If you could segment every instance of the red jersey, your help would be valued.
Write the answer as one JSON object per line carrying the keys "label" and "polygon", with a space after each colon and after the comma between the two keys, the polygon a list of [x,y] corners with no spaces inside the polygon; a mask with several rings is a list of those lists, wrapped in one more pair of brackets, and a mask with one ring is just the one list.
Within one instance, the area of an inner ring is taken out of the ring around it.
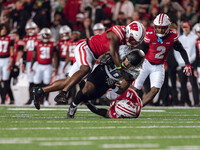
{"label": "red jersey", "polygon": [[195,44],[199,53],[199,59],[200,57],[200,39],[197,39]]}
{"label": "red jersey", "polygon": [[52,63],[53,53],[55,49],[56,44],[53,42],[44,43],[41,41],[39,41],[35,43],[36,50],[37,54],[36,58],[39,64],[41,64],[45,65],[50,64]]}
{"label": "red jersey", "polygon": [[148,32],[147,31],[144,40],[144,42],[148,44],[149,46],[149,48],[145,56],[146,59],[151,62],[157,64],[164,64],[165,60],[166,61],[169,51],[174,44],[178,39],[178,33],[176,31],[172,30],[170,30],[167,36],[163,41],[159,41],[154,31],[155,30],[152,30]]}
{"label": "red jersey", "polygon": [[[17,53],[19,49],[19,47],[23,47],[24,46],[24,41],[22,40],[18,40],[20,41],[15,42],[14,47],[14,64],[16,61]],[[23,52],[23,48],[21,49]]]}
{"label": "red jersey", "polygon": [[10,52],[10,46],[13,46],[14,44],[13,38],[9,35],[5,35],[7,36],[0,37],[0,56],[8,56],[9,58]]}
{"label": "red jersey", "polygon": [[68,41],[66,40],[59,40],[58,44],[59,50],[59,54],[60,58],[64,58],[64,60],[69,52],[68,49]]}
{"label": "red jersey", "polygon": [[30,36],[26,35],[23,40],[24,40],[25,45],[25,49],[27,52],[26,61],[31,61],[32,53],[34,49],[35,43],[38,39],[38,34],[34,34],[36,35]]}
{"label": "red jersey", "polygon": [[98,57],[107,52],[110,49],[109,45],[110,47],[110,39],[108,39],[106,35],[107,33],[107,32],[111,31],[115,33],[120,39],[120,45],[122,45],[126,43],[125,36],[125,26],[120,26],[116,25],[112,27],[107,30],[102,34],[93,36],[89,41],[89,45],[94,54]]}
{"label": "red jersey", "polygon": [[78,45],[79,41],[80,40],[74,41],[72,38],[70,41],[69,39],[68,47],[69,55],[70,61],[71,61],[75,62],[75,58],[74,51],[76,46]]}
{"label": "red jersey", "polygon": [[[136,102],[138,106],[137,109],[139,110],[136,112],[140,112],[142,107],[141,101],[139,97],[134,90],[133,90],[129,88],[130,89],[127,89],[125,93],[117,97],[116,100],[115,100],[112,102],[111,102],[109,111],[108,112],[110,118],[120,118],[115,111],[115,107],[117,102],[121,100],[126,100],[124,99],[129,100],[131,101],[131,102],[135,104]],[[139,115],[139,114],[140,113],[136,114]]]}

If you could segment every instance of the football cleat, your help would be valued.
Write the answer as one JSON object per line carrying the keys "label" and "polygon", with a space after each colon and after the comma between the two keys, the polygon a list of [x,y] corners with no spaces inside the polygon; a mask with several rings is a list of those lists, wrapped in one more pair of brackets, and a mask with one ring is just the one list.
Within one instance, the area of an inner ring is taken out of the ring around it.
{"label": "football cleat", "polygon": [[68,99],[67,100],[68,95],[67,97],[68,92],[64,91],[62,91],[54,98],[54,102],[55,101],[58,103],[66,103]]}
{"label": "football cleat", "polygon": [[34,87],[31,89],[31,93],[33,97],[35,108],[39,110],[40,108],[40,101],[43,97],[44,96],[44,92],[41,87]]}
{"label": "football cleat", "polygon": [[74,118],[75,114],[77,110],[77,107],[75,107],[71,104],[68,111],[67,116],[67,118]]}

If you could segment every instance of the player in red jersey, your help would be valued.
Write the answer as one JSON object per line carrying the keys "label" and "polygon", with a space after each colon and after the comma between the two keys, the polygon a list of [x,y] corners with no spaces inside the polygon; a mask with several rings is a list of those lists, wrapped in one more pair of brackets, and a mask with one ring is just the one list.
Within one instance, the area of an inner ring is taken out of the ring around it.
{"label": "player in red jersey", "polygon": [[[35,71],[34,72],[34,74],[33,81],[35,86],[38,86],[42,84],[42,86],[46,86],[50,83],[52,75],[52,61],[54,58],[55,74],[57,74],[58,62],[58,54],[56,48],[56,44],[50,40],[52,36],[51,30],[48,28],[44,28],[40,31],[41,39],[41,40],[35,43],[35,47],[33,53],[31,61],[31,72]],[[45,102],[44,100],[44,104],[48,105],[48,94],[47,92],[45,96],[46,100]],[[33,67],[34,63],[37,59],[37,63],[38,61],[37,67]]]}
{"label": "player in red jersey", "polygon": [[144,41],[142,45],[143,46],[142,50],[147,50],[145,57],[145,60],[143,64],[143,70],[141,70],[140,74],[133,84],[134,88],[134,90],[139,90],[141,89],[144,82],[149,75],[150,79],[151,87],[149,94],[148,92],[144,97],[142,101],[144,106],[150,102],[155,96],[159,91],[164,81],[165,72],[164,67],[164,62],[165,62],[168,55],[169,50],[170,50],[172,46],[175,50],[179,51],[186,65],[184,69],[184,71],[185,75],[190,76],[191,74],[191,68],[189,60],[186,52],[182,45],[178,40],[178,33],[175,31],[170,29],[171,22],[170,21],[169,17],[165,14],[159,14],[155,19],[153,22],[154,24],[154,30],[147,32],[145,36]]}
{"label": "player in red jersey", "polygon": [[93,67],[97,60],[99,56],[100,56],[105,53],[109,52],[113,61],[115,65],[119,72],[122,69],[118,51],[119,50],[119,46],[124,44],[129,46],[131,48],[135,47],[141,43],[142,42],[145,35],[145,31],[144,26],[140,23],[136,21],[134,21],[125,27],[126,26],[119,26],[117,25],[112,27],[106,31],[102,34],[93,36],[92,38],[86,41],[83,41],[79,43],[75,49],[75,57],[76,61],[73,65],[72,68],[69,73],[68,77],[64,80],[59,81],[59,80],[50,85],[49,86],[39,90],[37,88],[33,94],[38,95],[37,93],[41,93],[39,91],[43,93],[60,90],[64,89],[63,90],[63,91],[56,96],[55,99],[56,102],[65,102],[67,101],[66,96],[68,92],[73,86],[79,82],[87,75],[92,71]]}
{"label": "player in red jersey", "polygon": [[27,78],[28,76],[29,88],[29,94],[30,98],[29,99],[26,103],[26,105],[32,104],[31,103],[33,98],[31,96],[30,92],[32,87],[34,86],[33,81],[33,76],[34,76],[33,72],[30,72],[31,63],[31,59],[35,44],[36,41],[37,43],[38,37],[37,30],[37,26],[34,22],[31,21],[27,22],[27,23],[25,27],[26,33],[26,34],[23,39],[24,43],[25,43],[24,46],[23,61],[22,72],[25,72],[26,69]]}
{"label": "player in red jersey", "polygon": [[13,65],[14,51],[14,42],[12,38],[9,34],[10,32],[8,26],[4,24],[0,24],[0,77],[1,85],[4,85],[1,88],[1,104],[5,104],[6,93],[7,94],[9,92],[10,88],[10,84],[9,79],[11,70]]}
{"label": "player in red jersey", "polygon": [[60,39],[58,43],[59,55],[59,59],[60,59],[58,71],[59,79],[65,79],[65,74],[68,72],[65,72],[69,69],[70,65],[69,50],[69,42],[71,35],[71,29],[66,25],[65,25],[61,27],[59,31]]}
{"label": "player in red jersey", "polygon": [[100,109],[95,106],[89,102],[84,103],[87,105],[87,106],[92,112],[97,114],[106,118],[114,118],[118,119],[123,118],[138,118],[140,114],[142,106],[142,102],[141,100],[135,91],[129,88],[129,89],[125,90],[127,91],[121,95],[119,95],[113,92],[113,90],[108,90],[107,94],[111,93],[112,97],[114,95],[117,97],[113,99],[108,97],[108,99],[113,100],[110,104],[110,106],[109,110],[101,108]]}
{"label": "player in red jersey", "polygon": [[195,32],[198,37],[198,40],[197,38],[195,45],[196,43],[196,47],[198,51],[199,56],[197,57],[199,57],[198,61],[199,59],[197,69],[197,70],[196,74],[194,74],[196,78],[197,76],[197,81],[200,86],[200,25],[198,26],[195,28]]}

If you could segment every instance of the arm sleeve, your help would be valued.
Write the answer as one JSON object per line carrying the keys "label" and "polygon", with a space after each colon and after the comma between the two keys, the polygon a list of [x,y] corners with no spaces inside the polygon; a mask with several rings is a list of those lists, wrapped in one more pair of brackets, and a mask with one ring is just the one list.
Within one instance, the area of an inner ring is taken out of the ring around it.
{"label": "arm sleeve", "polygon": [[136,47],[136,48],[140,49],[146,54],[149,48],[149,45],[143,41],[141,44]]}
{"label": "arm sleeve", "polygon": [[185,62],[185,64],[190,64],[188,56],[186,50],[184,49],[182,44],[181,44],[179,40],[177,40],[174,44],[173,48],[177,51],[179,51],[182,57]]}
{"label": "arm sleeve", "polygon": [[102,116],[106,118],[106,115],[108,110],[106,109],[98,109],[97,107],[90,103],[88,103],[87,106],[89,110],[98,115]]}

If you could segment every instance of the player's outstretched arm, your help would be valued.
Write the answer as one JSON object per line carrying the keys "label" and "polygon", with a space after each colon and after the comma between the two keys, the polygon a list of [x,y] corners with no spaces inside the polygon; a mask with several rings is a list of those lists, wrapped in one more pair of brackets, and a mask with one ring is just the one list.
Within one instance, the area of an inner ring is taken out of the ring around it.
{"label": "player's outstretched arm", "polygon": [[179,51],[185,63],[186,64],[184,69],[183,72],[186,76],[188,76],[192,75],[192,73],[191,68],[192,68],[190,64],[188,56],[186,51],[183,47],[183,45],[179,42],[181,41],[178,41],[174,43],[174,49],[178,51]]}
{"label": "player's outstretched arm", "polygon": [[95,106],[89,102],[87,102],[85,103],[89,110],[98,115],[102,116],[106,118],[109,118],[107,112],[109,111],[106,109],[100,109]]}

